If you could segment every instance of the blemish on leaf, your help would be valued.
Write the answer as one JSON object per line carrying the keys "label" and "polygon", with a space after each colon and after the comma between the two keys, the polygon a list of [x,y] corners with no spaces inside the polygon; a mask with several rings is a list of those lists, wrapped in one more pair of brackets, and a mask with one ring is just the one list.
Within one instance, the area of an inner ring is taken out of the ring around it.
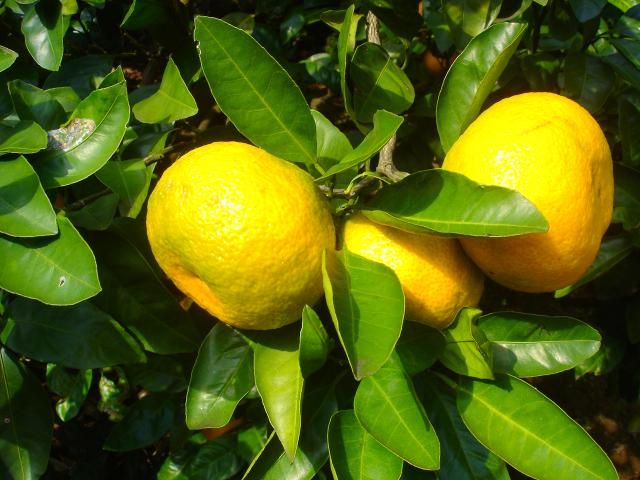
{"label": "blemish on leaf", "polygon": [[66,281],[66,277],[64,276],[60,276],[58,283],[58,287],[63,287],[65,285]]}
{"label": "blemish on leaf", "polygon": [[57,150],[68,151],[78,145],[88,137],[96,129],[96,122],[92,119],[80,118],[76,118],[65,127],[49,131],[48,133],[48,143],[47,148],[51,150]]}

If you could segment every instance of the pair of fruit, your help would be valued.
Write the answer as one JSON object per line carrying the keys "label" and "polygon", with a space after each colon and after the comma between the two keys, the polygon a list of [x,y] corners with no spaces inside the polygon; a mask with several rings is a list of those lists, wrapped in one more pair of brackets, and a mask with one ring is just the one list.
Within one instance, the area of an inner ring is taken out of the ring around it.
{"label": "pair of fruit", "polygon": [[[351,251],[394,268],[405,292],[408,318],[439,328],[447,327],[461,307],[476,305],[484,288],[481,270],[494,280],[513,289],[529,292],[552,291],[575,282],[592,263],[611,218],[613,198],[612,159],[604,134],[589,113],[573,101],[554,94],[532,93],[511,97],[490,107],[467,129],[446,156],[443,167],[466,175],[481,184],[501,185],[519,191],[537,207],[549,222],[549,232],[506,238],[469,238],[457,239],[414,234],[374,224],[359,213],[345,222],[344,245]],[[314,303],[322,296],[321,252],[335,249],[335,229],[327,203],[309,175],[298,168],[248,144],[220,142],[195,149],[181,158],[164,173],[150,198],[147,221],[148,236],[157,261],[178,288],[219,319],[238,328],[261,329],[276,328],[297,320],[304,305]]]}

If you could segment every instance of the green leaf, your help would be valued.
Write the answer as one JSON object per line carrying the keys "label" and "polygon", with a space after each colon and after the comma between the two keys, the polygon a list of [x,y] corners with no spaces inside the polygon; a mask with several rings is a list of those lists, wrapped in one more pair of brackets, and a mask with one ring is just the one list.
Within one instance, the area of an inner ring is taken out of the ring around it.
{"label": "green leaf", "polygon": [[578,20],[582,23],[584,23],[598,16],[607,3],[607,0],[569,0],[572,9]]}
{"label": "green leaf", "polygon": [[144,354],[134,339],[111,317],[87,301],[72,306],[62,307],[48,306],[35,301],[17,297],[9,306],[7,314],[7,322],[0,334],[2,341],[11,349],[38,361],[55,363],[67,367],[81,369],[106,367],[121,364],[144,361]]}
{"label": "green leaf", "polygon": [[575,378],[579,378],[589,373],[598,376],[607,374],[617,367],[624,358],[628,342],[620,335],[613,334],[603,337],[601,346],[597,353],[586,360],[575,368]]}
{"label": "green leaf", "polygon": [[77,93],[71,87],[67,86],[63,86],[61,87],[56,87],[45,90],[45,93],[49,94],[52,98],[62,106],[65,113],[68,114],[72,113],[80,102],[81,100]]}
{"label": "green leaf", "polygon": [[198,107],[172,58],[170,58],[165,70],[158,90],[152,95],[137,103],[133,107],[133,114],[138,121],[145,123],[151,123],[174,122],[178,120],[190,117],[198,113]]}
{"label": "green leaf", "polygon": [[478,442],[465,426],[456,407],[456,400],[454,396],[448,393],[445,386],[434,375],[428,375],[423,385],[425,406],[440,440],[442,453],[441,466],[438,475],[440,480],[509,480],[509,475],[504,462]]}
{"label": "green leaf", "polygon": [[44,82],[44,88],[49,89],[55,87],[70,87],[82,98],[86,97],[89,93],[97,88],[103,78],[111,71],[113,63],[113,58],[106,55],[85,55],[64,61],[59,71],[51,73]]}
{"label": "green leaf", "polygon": [[0,45],[0,72],[6,70],[13,65],[18,56],[18,53],[6,47]]}
{"label": "green leaf", "polygon": [[0,232],[9,235],[19,237],[31,237],[53,235],[58,231],[54,210],[41,185],[39,179],[31,166],[25,158],[21,156],[13,160],[0,161]]}
{"label": "green leaf", "polygon": [[91,250],[69,220],[63,217],[57,217],[59,233],[54,237],[18,239],[0,235],[0,264],[4,266],[0,271],[0,287],[8,291],[52,305],[71,305],[96,295],[101,289],[97,273],[95,259]]}
{"label": "green leaf", "polygon": [[148,391],[155,392],[181,392],[186,390],[188,383],[184,365],[179,357],[164,355],[160,355],[148,353],[146,362],[128,365],[125,368],[127,378],[131,384],[138,385]]}
{"label": "green leaf", "polygon": [[640,227],[640,192],[637,190],[640,186],[640,172],[634,169],[628,168],[622,165],[615,165],[614,170],[614,181],[615,185],[614,196],[614,207],[612,223],[622,223],[624,230],[633,230]]}
{"label": "green leaf", "polygon": [[496,81],[514,53],[527,27],[525,24],[504,22],[493,25],[473,39],[456,59],[445,77],[439,96],[436,111],[436,122],[443,149],[447,152],[457,139],[480,112],[483,103],[493,88]]}
{"label": "green leaf", "polygon": [[317,180],[322,181],[336,174],[340,173],[368,160],[376,154],[393,136],[402,123],[404,118],[380,109],[374,116],[373,123],[373,128],[356,148],[344,157],[341,161],[330,168]]}
{"label": "green leaf", "polygon": [[600,57],[603,61],[611,66],[616,72],[619,77],[632,85],[637,89],[640,88],[640,69],[636,68],[633,64],[622,55],[618,53],[608,54]]}
{"label": "green leaf", "polygon": [[475,322],[481,311],[474,308],[463,308],[449,328],[443,332],[447,343],[439,359],[449,369],[462,375],[486,379],[493,379],[493,364],[490,349],[483,331],[479,330]]}
{"label": "green leaf", "polygon": [[471,39],[479,34],[492,24],[498,15],[502,2],[498,0],[448,0],[443,6],[443,13],[456,46],[460,49],[464,48]]}
{"label": "green leaf", "polygon": [[221,323],[217,323],[206,337],[201,346],[193,368],[186,398],[186,418],[187,426],[193,430],[207,428],[218,428],[228,424],[238,404],[251,389],[254,384],[252,362],[253,358],[251,348],[240,334],[231,328]]}
{"label": "green leaf", "polygon": [[169,455],[161,466],[157,476],[157,480],[188,480],[205,479],[226,480],[231,478],[238,473],[242,466],[241,460],[236,453],[237,446],[229,438],[220,438],[191,448],[189,452],[179,452]]}
{"label": "green leaf", "polygon": [[177,412],[176,403],[171,395],[152,393],[133,404],[120,422],[115,425],[106,439],[103,448],[106,450],[120,452],[133,450],[152,445],[168,432],[172,425]]}
{"label": "green leaf", "polygon": [[355,9],[355,5],[350,5],[345,12],[343,21],[340,27],[340,31],[338,39],[338,59],[340,74],[341,92],[346,111],[353,120],[357,120],[353,107],[353,101],[351,97],[351,92],[347,80],[347,74],[353,53],[355,49],[358,24],[362,16],[354,13]]}
{"label": "green leaf", "polygon": [[501,373],[507,373],[521,377],[530,377],[553,374],[573,368],[596,353],[600,347],[601,335],[590,326],[574,318],[560,316],[556,317],[512,312],[498,312],[482,316],[478,320],[478,326],[490,343],[494,371]]}
{"label": "green leaf", "polygon": [[116,224],[106,231],[90,235],[89,239],[95,251],[100,267],[100,276],[104,291],[95,300],[96,304],[129,329],[147,350],[155,353],[166,354],[196,351],[201,340],[192,318],[183,311],[173,295],[167,288],[151,263],[134,240],[136,223],[130,222]]}
{"label": "green leaf", "polygon": [[629,237],[625,236],[613,236],[604,238],[601,244],[600,249],[594,262],[584,275],[575,283],[571,285],[555,291],[554,298],[561,298],[567,295],[581,286],[601,276],[623,260],[633,251],[633,245]]}
{"label": "green leaf", "polygon": [[96,177],[105,185],[118,194],[120,199],[119,210],[121,215],[132,218],[136,218],[140,212],[148,195],[155,164],[147,165],[143,159],[133,159],[135,160],[109,161],[96,173]]}
{"label": "green leaf", "polygon": [[63,398],[59,399],[56,403],[56,412],[59,418],[64,422],[71,420],[78,414],[84,402],[91,387],[94,372],[90,369],[71,372],[63,367],[55,364],[47,364],[46,378],[49,389]]}
{"label": "green leaf", "polygon": [[565,62],[565,88],[568,94],[586,108],[592,112],[596,113],[601,110],[615,87],[615,76],[612,68],[596,56],[584,54],[574,54],[566,57]]}
{"label": "green leaf", "polygon": [[75,226],[90,230],[106,230],[112,223],[120,200],[118,194],[109,194],[101,197],[80,209],[66,212],[67,216]]}
{"label": "green leaf", "polygon": [[582,428],[554,403],[529,384],[514,377],[502,376],[493,381],[484,381],[461,377],[458,389],[457,407],[465,424],[479,441],[522,473],[541,480],[597,480],[614,480],[619,477],[611,461],[598,445]]}
{"label": "green leaf", "polygon": [[379,45],[367,42],[356,47],[350,66],[350,75],[354,88],[354,107],[356,118],[361,123],[371,123],[377,110],[384,110],[398,114],[403,112],[411,106],[416,96],[411,82],[402,69],[397,66],[389,56],[385,49]]}
{"label": "green leaf", "polygon": [[263,47],[247,33],[219,19],[199,16],[195,21],[195,38],[199,43],[199,50],[203,71],[218,105],[240,132],[256,145],[285,160],[313,164],[316,158],[316,143],[315,124],[309,108],[301,92],[288,74]]}
{"label": "green leaf", "polygon": [[157,27],[171,28],[168,24],[170,23],[171,11],[165,3],[152,0],[133,0],[121,23],[122,28],[130,30],[138,30]]}
{"label": "green leaf", "polygon": [[66,130],[60,129],[58,141],[52,145],[52,149],[38,155],[36,168],[46,188],[68,185],[83,180],[100,169],[115,152],[124,136],[129,117],[129,108],[126,84],[122,83],[94,91],[79,104],[72,115]]}
{"label": "green leaf", "polygon": [[294,460],[299,440],[301,425],[301,409],[304,380],[300,366],[300,336],[299,331],[300,325],[296,323],[276,330],[257,332],[245,332],[253,342],[255,383],[270,421],[290,461]]}
{"label": "green leaf", "polygon": [[57,128],[66,118],[66,114],[61,104],[49,93],[21,80],[13,80],[7,84],[8,88],[14,108],[19,118],[26,121],[31,120],[36,122],[45,129]]}
{"label": "green leaf", "polygon": [[331,468],[334,478],[346,479],[378,478],[388,480],[399,479],[402,471],[403,461],[397,456],[382,445],[361,426],[352,410],[338,412],[333,415],[329,424],[328,439],[331,464]]}
{"label": "green leaf", "polygon": [[312,383],[305,393],[303,415],[303,426],[300,440],[296,455],[292,463],[288,458],[281,444],[273,433],[251,464],[242,480],[311,480],[326,462],[329,456],[327,446],[326,434],[330,418],[337,409],[337,404],[335,390],[336,379],[320,377],[316,383]]}
{"label": "green leaf", "polygon": [[386,363],[393,351],[401,332],[404,315],[405,300],[401,285],[393,270],[386,266],[350,252],[345,249],[334,254],[326,254],[323,258],[323,282],[327,306],[342,345],[345,351],[355,378],[360,379],[374,374]]}
{"label": "green leaf", "polygon": [[417,233],[433,233],[475,236],[509,236],[548,231],[548,223],[534,205],[518,192],[503,187],[480,185],[461,174],[440,169],[415,172],[394,184],[385,186],[372,200],[363,205],[365,216],[378,223]]}
{"label": "green leaf", "polygon": [[317,159],[319,164],[325,168],[337,163],[354,150],[345,134],[332,123],[321,113],[312,109],[312,115],[316,124],[317,150]]}
{"label": "green leaf", "polygon": [[636,71],[640,69],[640,44],[637,40],[621,39],[611,39],[611,44],[613,44],[623,57],[633,65],[636,69]]}
{"label": "green leaf", "polygon": [[359,385],[354,400],[354,411],[359,422],[367,432],[385,447],[412,465],[425,470],[436,470],[440,468],[440,445],[435,432],[416,394],[411,379],[404,370],[400,359],[395,353],[377,373],[362,380]]}
{"label": "green leaf", "polygon": [[621,143],[622,155],[624,163],[633,167],[640,167],[640,136],[637,135],[633,126],[640,123],[640,96],[623,95],[618,98],[618,126]]}
{"label": "green leaf", "polygon": [[396,350],[403,364],[405,371],[410,375],[414,375],[425,370],[434,364],[444,349],[445,345],[445,338],[442,333],[438,330],[416,322],[406,321],[403,326],[401,335],[396,346]]}
{"label": "green leaf", "polygon": [[3,387],[0,391],[0,415],[3,420],[0,424],[0,460],[8,477],[18,480],[30,480],[39,478],[46,472],[53,433],[53,421],[48,397],[40,385],[40,381],[21,363],[14,359],[5,348],[0,348],[0,379]]}
{"label": "green leaf", "polygon": [[61,63],[64,50],[63,40],[69,24],[69,17],[63,15],[61,3],[56,0],[43,0],[34,5],[27,8],[21,24],[21,31],[24,36],[27,49],[38,65],[45,69],[55,71],[59,69]]}
{"label": "green leaf", "polygon": [[18,121],[14,126],[9,126],[0,124],[0,155],[7,153],[25,154],[37,152],[47,147],[47,133],[36,123],[29,121]]}
{"label": "green leaf", "polygon": [[330,348],[330,339],[317,313],[306,304],[302,313],[302,327],[300,331],[300,343],[299,347],[300,355],[300,367],[304,378],[308,377],[323,366],[327,358]]}

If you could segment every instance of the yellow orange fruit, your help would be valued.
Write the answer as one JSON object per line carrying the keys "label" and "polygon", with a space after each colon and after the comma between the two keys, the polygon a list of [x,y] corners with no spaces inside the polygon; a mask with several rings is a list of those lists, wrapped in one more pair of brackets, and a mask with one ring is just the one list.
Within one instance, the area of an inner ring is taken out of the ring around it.
{"label": "yellow orange fruit", "polygon": [[603,235],[610,223],[613,205],[613,168],[610,150],[603,132],[592,116],[576,102],[557,94],[537,92],[518,95],[500,101],[483,112],[458,139],[446,156],[442,168],[461,173],[482,184],[498,185],[519,191],[539,209],[549,223],[549,232],[504,238],[463,238],[461,242],[466,252],[486,274],[502,285],[524,292],[548,292],[570,285],[579,279],[594,261]]}
{"label": "yellow orange fruit", "polygon": [[437,328],[446,328],[454,319],[457,312],[463,307],[477,305],[483,290],[484,276],[466,256],[456,239],[411,233],[374,223],[361,214],[357,214],[346,221],[344,232],[344,246],[350,251],[374,261],[382,263],[393,269],[401,283],[406,299],[406,318]]}
{"label": "yellow orange fruit", "polygon": [[335,248],[335,231],[328,203],[313,183],[312,177],[298,167],[251,145],[234,142],[217,142],[193,150],[184,155],[165,171],[150,196],[147,219],[147,231],[152,250],[160,266],[180,290],[221,321],[239,328],[252,329],[268,329],[277,328],[300,319],[304,304],[314,304],[323,294],[321,266],[323,250]]}

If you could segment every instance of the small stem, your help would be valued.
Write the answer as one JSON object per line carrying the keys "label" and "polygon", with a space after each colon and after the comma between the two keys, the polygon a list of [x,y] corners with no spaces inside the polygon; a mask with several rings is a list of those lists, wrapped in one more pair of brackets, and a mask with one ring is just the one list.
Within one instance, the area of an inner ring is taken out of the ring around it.
{"label": "small stem", "polygon": [[69,211],[73,211],[78,210],[82,208],[95,200],[111,193],[111,189],[105,189],[78,200],[74,202],[67,205],[63,210]]}
{"label": "small stem", "polygon": [[[409,174],[397,169],[393,161],[393,155],[396,144],[396,135],[394,134],[383,148],[379,151],[379,159],[376,171],[386,176],[390,179],[395,182],[400,180]],[[367,26],[367,40],[372,43],[379,45],[381,44],[379,32],[379,23],[377,18],[373,12],[369,11],[366,16]]]}

